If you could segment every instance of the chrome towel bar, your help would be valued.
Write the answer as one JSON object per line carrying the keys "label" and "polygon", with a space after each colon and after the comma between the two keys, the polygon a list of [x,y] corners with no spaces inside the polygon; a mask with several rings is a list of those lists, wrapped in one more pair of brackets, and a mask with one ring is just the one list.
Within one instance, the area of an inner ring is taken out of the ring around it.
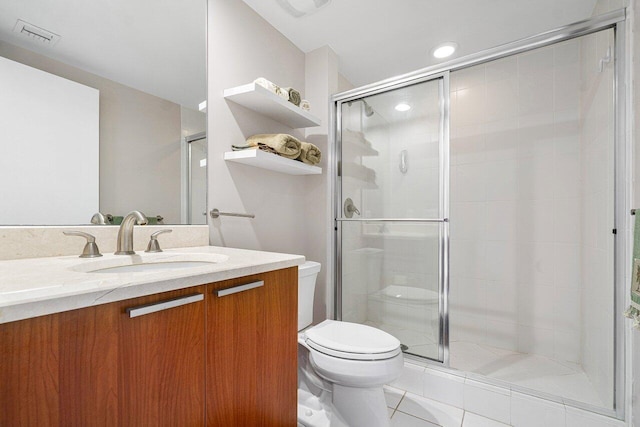
{"label": "chrome towel bar", "polygon": [[255,218],[255,215],[253,214],[235,213],[221,212],[216,208],[217,209],[212,209],[210,212],[210,216],[215,219],[221,216],[244,217],[249,218]]}

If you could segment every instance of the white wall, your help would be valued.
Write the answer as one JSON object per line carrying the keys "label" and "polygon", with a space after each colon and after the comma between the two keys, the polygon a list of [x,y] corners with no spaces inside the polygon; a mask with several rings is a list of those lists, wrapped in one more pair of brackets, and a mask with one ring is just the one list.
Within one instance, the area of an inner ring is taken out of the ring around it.
{"label": "white wall", "polygon": [[[209,145],[208,162],[209,168],[208,209],[217,208],[222,211],[251,213],[256,215],[255,219],[224,217],[210,221],[210,241],[214,245],[303,254],[307,247],[307,228],[321,225],[308,222],[306,218],[307,177],[288,175],[234,163],[228,163],[223,160],[223,153],[231,150],[231,144],[241,144],[249,136],[260,133],[288,133],[301,138],[304,131],[295,130],[223,98],[224,89],[249,83],[259,77],[264,77],[281,86],[289,86],[299,89],[304,99],[305,55],[243,2],[239,0],[208,0],[208,133]],[[322,107],[313,105],[314,110]]]}
{"label": "white wall", "polygon": [[0,144],[2,151],[0,158],[0,193],[3,199],[0,209],[0,224],[67,224],[86,223],[98,209],[99,92],[94,89],[0,56]]}
{"label": "white wall", "polygon": [[333,259],[331,255],[333,248],[333,222],[331,180],[334,173],[332,157],[332,148],[329,144],[328,134],[330,115],[330,95],[339,92],[338,57],[329,47],[325,46],[305,54],[305,95],[312,108],[313,114],[320,118],[321,122],[320,126],[305,129],[305,139],[314,144],[323,152],[319,166],[323,168],[323,175],[307,176],[304,203],[306,220],[311,226],[306,228],[304,255],[309,259],[321,263],[322,267],[317,279],[314,302],[314,322],[318,322],[333,315]]}

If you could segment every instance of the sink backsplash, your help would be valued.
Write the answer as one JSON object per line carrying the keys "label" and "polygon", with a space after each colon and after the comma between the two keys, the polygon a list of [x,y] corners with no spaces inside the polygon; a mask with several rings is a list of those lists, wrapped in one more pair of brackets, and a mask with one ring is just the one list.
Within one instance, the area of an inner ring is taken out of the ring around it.
{"label": "sink backsplash", "polygon": [[[81,255],[86,240],[79,237],[66,236],[61,232],[71,230],[77,230],[93,234],[101,253],[113,253],[116,249],[116,240],[119,228],[118,226],[40,226],[28,227],[8,226],[0,227],[0,260],[4,260],[73,255]],[[172,233],[163,234],[159,236],[160,245],[163,249],[209,245],[209,229],[207,225],[149,225],[147,226],[135,226],[134,235],[134,251],[142,251],[146,249],[151,234],[161,229],[172,229]]]}

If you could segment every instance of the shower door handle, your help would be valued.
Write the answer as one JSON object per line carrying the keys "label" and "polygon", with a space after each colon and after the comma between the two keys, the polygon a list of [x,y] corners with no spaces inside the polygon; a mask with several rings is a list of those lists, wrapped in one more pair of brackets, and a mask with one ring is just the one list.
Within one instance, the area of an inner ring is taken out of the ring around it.
{"label": "shower door handle", "polygon": [[348,218],[352,218],[353,214],[361,215],[360,211],[357,208],[354,204],[351,198],[347,198],[344,203],[344,208],[343,206],[345,216]]}

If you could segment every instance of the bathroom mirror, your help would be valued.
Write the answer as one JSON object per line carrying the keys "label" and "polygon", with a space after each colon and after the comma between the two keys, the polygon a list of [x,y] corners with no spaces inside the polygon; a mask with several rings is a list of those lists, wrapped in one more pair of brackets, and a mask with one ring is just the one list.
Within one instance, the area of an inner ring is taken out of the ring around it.
{"label": "bathroom mirror", "polygon": [[4,85],[4,105],[0,100],[0,141],[3,151],[0,167],[0,191],[4,199],[0,205],[0,225],[70,225],[89,224],[94,213],[110,214],[114,223],[133,209],[143,211],[152,221],[167,224],[206,224],[206,194],[206,0],[160,1],[151,0],[95,2],[79,0],[11,0],[0,3],[0,78]]}

